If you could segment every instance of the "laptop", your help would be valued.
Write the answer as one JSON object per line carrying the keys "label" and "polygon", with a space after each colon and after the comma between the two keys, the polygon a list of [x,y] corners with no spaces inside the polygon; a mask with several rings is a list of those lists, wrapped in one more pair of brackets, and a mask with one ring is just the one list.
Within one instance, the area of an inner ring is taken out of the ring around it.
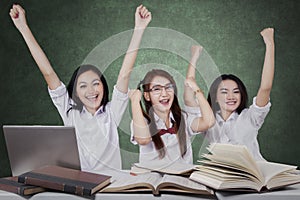
{"label": "laptop", "polygon": [[4,125],[3,130],[11,168],[12,175],[17,176],[24,173],[46,165],[56,165],[76,169],[80,169],[80,162],[75,131],[75,127],[55,126],[26,126]]}

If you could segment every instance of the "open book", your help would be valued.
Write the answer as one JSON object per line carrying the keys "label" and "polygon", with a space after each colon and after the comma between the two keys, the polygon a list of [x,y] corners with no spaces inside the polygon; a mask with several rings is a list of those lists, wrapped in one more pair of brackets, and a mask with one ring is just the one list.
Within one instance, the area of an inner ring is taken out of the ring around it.
{"label": "open book", "polygon": [[140,174],[148,172],[158,172],[166,174],[181,175],[190,175],[195,169],[195,165],[183,163],[175,162],[174,163],[170,163],[164,164],[160,163],[159,165],[154,163],[148,163],[147,165],[139,163],[134,163],[131,168],[131,173],[136,174]]}
{"label": "open book", "polygon": [[214,194],[212,190],[201,184],[191,180],[187,177],[157,173],[155,172],[150,172],[137,175],[130,175],[130,173],[124,174],[117,177],[112,182],[112,183],[99,192],[126,192],[124,193],[131,192],[151,192],[155,195],[159,195],[162,191],[187,193],[208,195],[212,195]]}
{"label": "open book", "polygon": [[196,167],[197,171],[194,171],[189,178],[217,190],[252,190],[256,191],[269,190],[293,184],[300,182],[300,176],[298,171],[296,170],[297,166],[288,165],[264,161],[255,161],[254,159],[245,146],[226,144],[211,144],[208,148],[209,153],[203,155],[203,159],[198,162],[202,163]]}

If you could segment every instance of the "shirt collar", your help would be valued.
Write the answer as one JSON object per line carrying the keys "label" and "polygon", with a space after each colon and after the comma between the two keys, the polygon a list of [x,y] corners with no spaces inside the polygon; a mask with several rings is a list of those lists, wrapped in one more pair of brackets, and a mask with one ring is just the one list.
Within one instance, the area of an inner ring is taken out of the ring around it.
{"label": "shirt collar", "polygon": [[238,115],[238,113],[236,112],[231,113],[231,114],[227,120],[225,122],[221,115],[221,111],[220,110],[216,112],[216,120],[220,125],[226,122],[227,121],[233,121],[237,119]]}
{"label": "shirt collar", "polygon": [[[99,115],[104,112],[103,108],[104,110],[103,106],[104,105],[100,106],[100,108],[95,112],[95,116],[98,115]],[[81,112],[81,114],[88,114],[92,115],[85,107],[84,105]]]}
{"label": "shirt collar", "polygon": [[166,129],[172,127],[173,125],[172,121],[176,121],[174,119],[174,117],[171,111],[170,112],[170,118],[169,116],[170,123],[170,127],[166,127],[164,122],[163,120],[159,118],[159,117],[154,111],[154,117],[156,125],[158,129]]}

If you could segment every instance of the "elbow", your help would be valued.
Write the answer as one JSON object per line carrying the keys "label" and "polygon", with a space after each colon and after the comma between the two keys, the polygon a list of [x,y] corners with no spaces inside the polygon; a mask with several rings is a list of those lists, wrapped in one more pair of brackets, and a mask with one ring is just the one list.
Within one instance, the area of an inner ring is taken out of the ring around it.
{"label": "elbow", "polygon": [[134,137],[135,141],[140,145],[147,145],[148,144],[152,141],[151,138],[146,138]]}
{"label": "elbow", "polygon": [[216,117],[212,116],[211,117],[207,123],[208,124],[208,128],[206,129],[208,129],[214,126],[216,122],[215,118]]}
{"label": "elbow", "polygon": [[214,117],[215,116],[212,116],[206,119],[203,118],[201,122],[197,122],[199,123],[196,127],[195,129],[191,129],[195,132],[201,132],[206,131],[210,128],[213,127],[216,121]]}

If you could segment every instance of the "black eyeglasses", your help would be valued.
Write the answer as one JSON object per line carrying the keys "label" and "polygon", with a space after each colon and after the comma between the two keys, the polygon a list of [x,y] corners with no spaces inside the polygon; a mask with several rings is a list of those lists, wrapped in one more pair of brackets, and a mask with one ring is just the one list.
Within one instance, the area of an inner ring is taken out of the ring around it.
{"label": "black eyeglasses", "polygon": [[152,87],[152,88],[148,90],[148,92],[152,92],[154,94],[161,94],[161,93],[164,88],[166,92],[174,92],[174,88],[175,88],[174,84],[170,83],[164,86],[160,85],[156,85]]}

